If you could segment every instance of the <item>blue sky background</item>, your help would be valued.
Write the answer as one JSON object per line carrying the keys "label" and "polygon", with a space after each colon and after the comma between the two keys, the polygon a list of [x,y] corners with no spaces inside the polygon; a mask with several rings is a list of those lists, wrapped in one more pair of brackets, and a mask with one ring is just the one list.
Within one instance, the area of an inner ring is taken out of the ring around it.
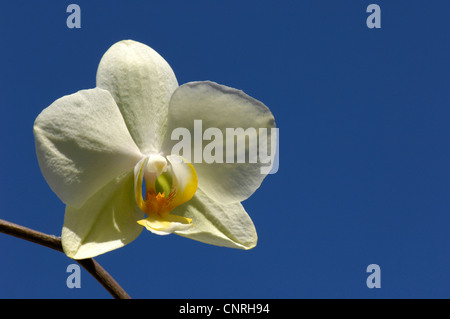
{"label": "blue sky background", "polygon": [[[258,246],[250,252],[210,246],[174,235],[161,237],[144,231],[134,243],[95,259],[135,298],[450,298],[449,174],[450,58],[448,1],[352,1],[348,0],[330,1],[78,1],[2,1],[0,5],[0,108],[0,136],[2,149],[0,177],[0,218],[50,234],[60,235],[65,207],[47,185],[41,174],[35,154],[32,126],[36,116],[56,99],[79,90],[94,87],[97,67],[101,57],[112,44],[123,39],[133,39],[151,46],[170,63],[180,84],[198,80],[209,80],[240,89],[270,106],[280,130],[280,166],[277,174],[268,176],[258,191],[243,204],[254,221],[259,237]],[[109,294],[83,269],[80,289],[68,289],[66,267],[74,262],[64,254],[0,233],[0,298],[110,298]],[[66,8],[71,2],[81,6],[81,29],[68,29]],[[381,29],[368,29],[366,8],[372,2],[381,6]],[[381,267],[381,289],[368,289],[366,267],[373,262]]]}

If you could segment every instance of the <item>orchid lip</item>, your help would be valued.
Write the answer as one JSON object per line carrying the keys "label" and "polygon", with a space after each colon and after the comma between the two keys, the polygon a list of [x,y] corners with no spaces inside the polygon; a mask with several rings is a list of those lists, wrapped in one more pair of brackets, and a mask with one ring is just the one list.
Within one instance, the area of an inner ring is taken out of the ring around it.
{"label": "orchid lip", "polygon": [[[159,154],[149,156],[140,161],[137,165],[139,169],[135,173],[135,189],[136,201],[139,207],[148,217],[137,222],[141,225],[145,226],[151,232],[162,235],[171,233],[178,230],[185,230],[193,225],[192,219],[170,214],[173,209],[182,204],[190,200],[196,192],[198,183],[196,171],[192,165],[176,155],[172,155],[165,157]],[[143,196],[143,183],[145,183],[145,196]]]}

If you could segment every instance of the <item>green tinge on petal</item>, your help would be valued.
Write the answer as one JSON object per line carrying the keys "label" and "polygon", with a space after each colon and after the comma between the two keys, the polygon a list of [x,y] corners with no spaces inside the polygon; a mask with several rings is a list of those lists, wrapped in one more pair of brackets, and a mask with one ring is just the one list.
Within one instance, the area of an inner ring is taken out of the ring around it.
{"label": "green tinge on petal", "polygon": [[121,247],[136,239],[143,229],[137,222],[144,217],[143,213],[138,207],[136,203],[133,184],[134,184],[134,175],[132,170],[111,181],[90,198],[86,202],[81,208],[77,208],[67,205],[62,234],[62,245],[65,253],[70,257],[74,259],[79,259],[90,258]]}
{"label": "green tinge on petal", "polygon": [[198,187],[196,194],[190,201],[174,209],[171,213],[184,217],[189,218],[193,220],[193,227],[182,231],[174,231],[178,235],[209,244],[226,247],[249,250],[257,245],[257,234],[253,223],[243,207],[240,203],[222,204],[215,201],[209,197]]}
{"label": "green tinge on petal", "polygon": [[156,178],[155,187],[156,194],[157,193],[159,193],[168,195],[170,192],[172,187],[173,181],[171,175],[167,172],[163,172],[161,175]]}

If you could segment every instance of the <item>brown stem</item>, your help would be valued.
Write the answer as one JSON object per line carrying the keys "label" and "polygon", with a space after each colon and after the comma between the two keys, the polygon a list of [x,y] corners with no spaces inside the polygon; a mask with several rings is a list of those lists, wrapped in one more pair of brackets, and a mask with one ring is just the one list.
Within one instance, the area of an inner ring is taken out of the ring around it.
{"label": "brown stem", "polygon": [[[0,219],[0,232],[10,235],[33,242],[58,251],[63,252],[61,241],[62,240],[58,237],[39,232],[13,223]],[[96,262],[92,257],[88,259],[75,260],[84,268],[116,299],[130,299],[130,297],[122,287],[115,281],[113,277]]]}

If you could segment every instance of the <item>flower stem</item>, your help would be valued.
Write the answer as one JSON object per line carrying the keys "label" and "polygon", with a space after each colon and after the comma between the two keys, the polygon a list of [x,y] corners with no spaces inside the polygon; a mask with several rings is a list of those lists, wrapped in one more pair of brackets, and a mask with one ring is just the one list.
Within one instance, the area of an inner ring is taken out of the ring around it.
{"label": "flower stem", "polygon": [[[63,252],[62,246],[60,238],[55,236],[46,234],[0,219],[0,232],[36,243],[58,251]],[[92,258],[87,259],[75,260],[84,268],[116,299],[130,299],[130,297],[120,285],[115,281],[113,277]]]}

